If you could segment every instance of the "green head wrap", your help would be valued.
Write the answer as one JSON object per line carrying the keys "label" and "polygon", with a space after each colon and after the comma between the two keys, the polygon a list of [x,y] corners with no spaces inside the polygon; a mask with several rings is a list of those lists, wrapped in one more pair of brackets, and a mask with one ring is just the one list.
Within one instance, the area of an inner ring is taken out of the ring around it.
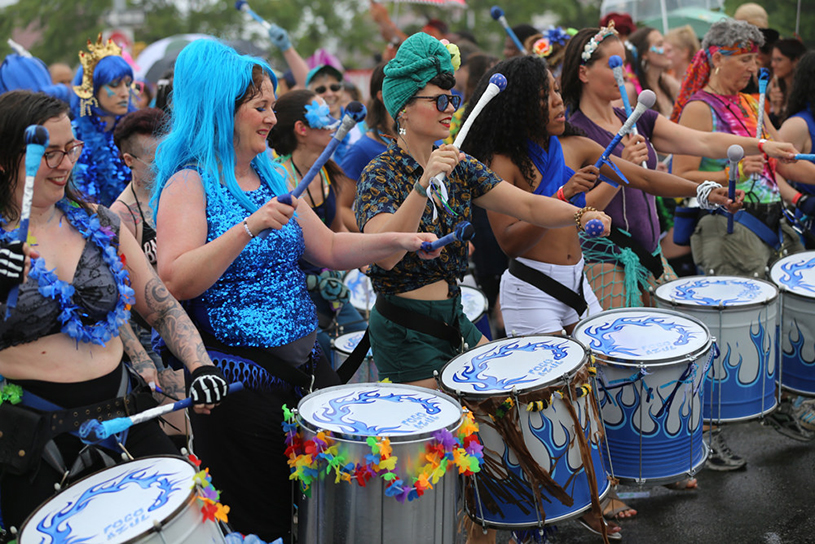
{"label": "green head wrap", "polygon": [[417,33],[412,35],[401,44],[395,57],[385,66],[382,90],[385,107],[394,119],[406,102],[432,79],[443,72],[454,73],[454,69],[448,49],[437,39],[425,33]]}

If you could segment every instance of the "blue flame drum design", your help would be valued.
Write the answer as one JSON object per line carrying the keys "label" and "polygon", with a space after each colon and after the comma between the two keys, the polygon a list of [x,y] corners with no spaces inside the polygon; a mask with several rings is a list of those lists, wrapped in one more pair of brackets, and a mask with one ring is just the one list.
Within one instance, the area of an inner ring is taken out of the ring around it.
{"label": "blue flame drum design", "polygon": [[[412,478],[425,463],[426,444],[433,439],[433,432],[445,429],[455,434],[462,422],[462,408],[456,401],[443,393],[409,385],[382,383],[363,383],[331,387],[309,394],[298,403],[296,419],[305,440],[313,439],[319,431],[331,431],[340,455],[349,463],[365,464],[371,449],[366,442],[368,437],[389,437],[393,455],[398,457],[396,472],[400,479],[412,483]],[[456,475],[450,471],[419,499],[402,503],[385,495],[384,481],[377,477],[368,480],[364,488],[344,482],[335,483],[335,475],[323,466],[319,478],[312,482],[311,497],[300,497],[298,533],[301,542],[331,542],[337,544],[403,542],[432,542],[438,544],[454,544]]]}
{"label": "blue flame drum design", "polygon": [[779,376],[782,387],[802,395],[815,396],[815,303],[815,250],[789,256],[775,263],[771,271],[771,278],[781,291],[780,317],[781,325],[779,348],[781,360]]}
{"label": "blue flame drum design", "polygon": [[705,367],[710,360],[712,345],[710,334],[704,324],[691,317],[667,310],[628,308],[601,312],[580,322],[575,329],[574,337],[589,347],[598,362],[598,391],[601,415],[605,424],[608,452],[603,459],[612,475],[624,482],[653,484],[671,482],[699,471],[707,456],[702,430],[702,390]]}
{"label": "blue flame drum design", "polygon": [[[591,506],[590,486],[576,437],[577,432],[582,432],[588,440],[597,488],[602,497],[609,489],[609,481],[604,471],[598,444],[599,429],[587,396],[571,402],[582,428],[577,431],[566,407],[567,399],[554,399],[550,406],[539,412],[528,412],[525,405],[519,406],[519,419],[525,445],[535,460],[575,500],[572,506],[565,505],[542,489],[544,505],[530,503],[531,489],[514,453],[494,428],[482,423],[479,432],[484,448],[485,458],[493,456],[525,486],[525,493],[517,494],[508,491],[510,499],[491,496],[491,500],[499,504],[500,512],[491,512],[480,503],[469,511],[470,516],[493,527],[516,528],[537,526],[540,515],[535,511],[542,507],[547,524],[579,515]],[[451,360],[440,373],[443,391],[465,399],[505,398],[515,390],[520,394],[559,384],[567,385],[573,376],[588,361],[586,348],[569,338],[539,335],[498,340],[475,348]],[[481,497],[490,492],[480,482],[489,477],[481,472],[474,480]],[[476,418],[481,421],[489,416],[475,411]]]}
{"label": "blue flame drum design", "polygon": [[364,316],[368,316],[373,308],[376,298],[370,279],[356,268],[348,271],[343,280],[344,284],[348,287],[350,294],[349,302]]}
{"label": "blue flame drum design", "polygon": [[[187,543],[191,544],[224,543],[224,537],[215,522],[204,520],[193,489],[193,477],[197,471],[190,463],[180,458],[167,456],[143,458],[105,469],[76,482],[45,503],[29,517],[22,529],[19,544],[140,543],[148,544],[173,543]],[[160,534],[154,530],[154,520],[162,524]]]}
{"label": "blue flame drum design", "polygon": [[[332,349],[335,353],[334,360],[334,367],[338,369],[353,352],[361,340],[366,331],[356,331],[339,336],[332,340]],[[379,380],[378,371],[372,357],[372,353],[370,348],[358,370],[348,383],[358,383],[375,382]]]}
{"label": "blue flame drum design", "polygon": [[720,350],[720,356],[713,361],[709,372],[704,399],[704,418],[716,421],[741,421],[763,416],[775,408],[775,385],[777,362],[775,334],[776,330],[778,289],[771,283],[761,280],[731,276],[694,276],[672,281],[656,289],[657,307],[676,310],[700,320],[708,327]]}

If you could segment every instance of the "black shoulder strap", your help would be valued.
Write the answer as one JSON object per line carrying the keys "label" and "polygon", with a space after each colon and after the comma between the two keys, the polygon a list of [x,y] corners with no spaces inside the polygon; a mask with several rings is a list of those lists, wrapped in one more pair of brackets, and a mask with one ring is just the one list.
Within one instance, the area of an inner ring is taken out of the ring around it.
{"label": "black shoulder strap", "polygon": [[[586,311],[587,304],[582,294],[578,294],[554,279],[539,271],[525,265],[512,258],[509,263],[508,269],[511,274],[521,280],[532,285],[575,310],[579,317]],[[581,288],[582,286],[582,273],[581,275]]]}
{"label": "black shoulder strap", "polygon": [[341,384],[346,384],[353,376],[359,368],[367,353],[370,348],[370,333],[368,328],[353,351],[336,372],[340,379]]}

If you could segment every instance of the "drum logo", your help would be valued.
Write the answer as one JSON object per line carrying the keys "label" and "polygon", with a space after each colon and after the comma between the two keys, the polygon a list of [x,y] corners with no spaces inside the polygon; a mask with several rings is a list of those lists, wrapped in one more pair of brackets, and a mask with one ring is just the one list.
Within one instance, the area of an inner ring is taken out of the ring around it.
{"label": "drum logo", "polygon": [[815,257],[805,262],[801,262],[797,263],[793,262],[785,263],[780,266],[781,270],[785,275],[779,278],[778,282],[786,287],[790,290],[802,290],[815,292],[815,287],[811,283],[807,283],[803,275],[803,271],[812,269],[815,264]]}
{"label": "drum logo", "polygon": [[[676,286],[672,298],[679,301],[692,302],[704,306],[715,306],[731,304],[756,299],[762,292],[761,284],[751,281],[738,281],[731,279],[709,280],[711,279],[699,279],[685,284]],[[704,289],[715,287],[718,289],[730,286],[737,286],[741,287],[741,291],[734,297],[726,299],[701,295],[698,291]]]}
{"label": "drum logo", "polygon": [[[548,341],[542,342],[527,342],[523,345],[519,340],[502,344],[475,356],[465,364],[463,368],[455,373],[452,378],[454,382],[467,384],[477,391],[500,391],[509,390],[522,384],[536,382],[540,379],[529,375],[542,376],[547,372],[561,365],[563,360],[568,356],[567,341],[556,344]],[[530,370],[522,370],[517,377],[500,378],[487,373],[490,370],[494,371],[498,369],[509,371],[506,365],[497,364],[490,366],[492,361],[511,357],[519,353],[526,352],[534,353],[539,351],[547,351],[551,353],[551,357],[538,364]]]}
{"label": "drum logo", "polygon": [[[336,426],[344,432],[369,436],[378,436],[388,433],[392,434],[409,433],[414,430],[404,428],[399,425],[393,426],[370,425],[360,420],[363,415],[360,407],[369,406],[372,410],[371,415],[377,415],[384,419],[393,414],[385,409],[381,403],[408,404],[419,404],[424,410],[424,414],[428,417],[434,416],[442,411],[438,401],[429,396],[423,396],[413,393],[408,394],[396,393],[383,394],[379,389],[375,389],[354,393],[338,398],[330,399],[327,406],[323,406],[319,412],[313,414],[314,421],[319,424]],[[408,420],[417,420],[417,415],[413,415]]]}
{"label": "drum logo", "polygon": [[[670,345],[671,349],[688,344],[695,338],[698,333],[690,330],[684,326],[665,318],[651,317],[616,318],[612,323],[585,328],[585,334],[591,339],[589,347],[606,355],[624,355],[635,357],[641,354],[643,349],[655,348],[657,352],[666,350],[662,348],[664,343]],[[676,335],[673,340],[658,344],[652,344],[648,346],[628,347],[623,347],[613,335],[620,332],[629,327],[651,328],[653,326],[667,332],[671,332]]]}

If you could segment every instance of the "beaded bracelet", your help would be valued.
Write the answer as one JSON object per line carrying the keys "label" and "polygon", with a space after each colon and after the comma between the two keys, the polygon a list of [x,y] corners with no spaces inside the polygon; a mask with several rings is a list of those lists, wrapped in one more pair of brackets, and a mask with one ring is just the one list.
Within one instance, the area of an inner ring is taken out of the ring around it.
{"label": "beaded bracelet", "polygon": [[246,219],[243,220],[243,225],[245,232],[249,235],[250,239],[256,238],[255,237],[255,236],[251,231],[249,227]]}
{"label": "beaded bracelet", "polygon": [[413,186],[413,190],[414,190],[423,197],[427,198],[427,194],[426,190],[421,184],[420,180],[417,180]]}
{"label": "beaded bracelet", "polygon": [[577,227],[580,232],[585,230],[581,222],[583,216],[585,212],[598,211],[593,207],[587,206],[575,212],[574,217]]}

